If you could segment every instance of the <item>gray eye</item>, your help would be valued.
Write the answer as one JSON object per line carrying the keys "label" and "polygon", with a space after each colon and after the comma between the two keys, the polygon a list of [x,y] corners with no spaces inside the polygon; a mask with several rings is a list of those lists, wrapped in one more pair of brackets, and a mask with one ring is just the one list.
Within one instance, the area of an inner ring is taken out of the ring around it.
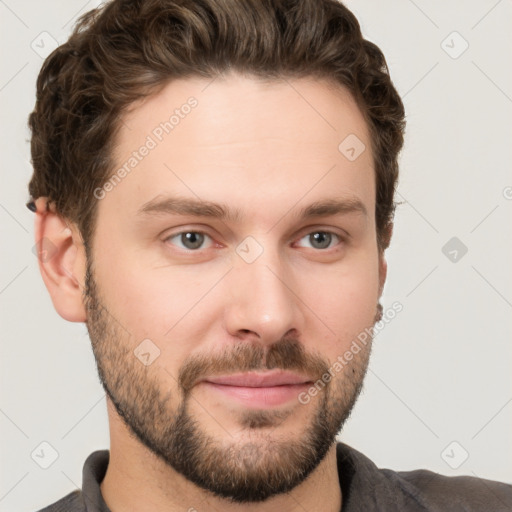
{"label": "gray eye", "polygon": [[206,248],[205,245],[211,244],[211,239],[207,234],[195,231],[184,231],[168,237],[166,240],[179,248],[193,251],[197,249]]}
{"label": "gray eye", "polygon": [[332,239],[332,235],[330,233],[322,232],[317,232],[309,235],[310,237],[310,241],[313,247],[321,249],[328,248],[331,243]]}
{"label": "gray eye", "polygon": [[333,235],[335,238],[340,238],[336,234],[324,231],[316,231],[318,232],[313,232],[303,237],[302,240],[306,240],[309,246],[315,249],[325,249],[330,247],[333,240]]}
{"label": "gray eye", "polygon": [[180,234],[180,240],[184,247],[188,249],[195,249],[200,248],[203,243],[205,238],[204,234],[196,232],[185,232]]}

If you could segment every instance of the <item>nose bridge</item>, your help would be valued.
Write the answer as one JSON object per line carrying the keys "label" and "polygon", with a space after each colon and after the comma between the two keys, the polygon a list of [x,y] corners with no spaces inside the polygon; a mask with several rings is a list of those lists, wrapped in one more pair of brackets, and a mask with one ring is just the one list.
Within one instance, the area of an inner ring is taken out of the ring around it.
{"label": "nose bridge", "polygon": [[281,259],[277,250],[266,247],[254,261],[246,260],[242,257],[236,256],[233,270],[230,274],[230,302],[226,315],[227,327],[231,334],[239,336],[241,332],[251,331],[257,335],[261,341],[271,343],[277,341],[291,330],[301,331],[301,314],[297,304],[297,299],[293,292],[293,284],[291,276]]}

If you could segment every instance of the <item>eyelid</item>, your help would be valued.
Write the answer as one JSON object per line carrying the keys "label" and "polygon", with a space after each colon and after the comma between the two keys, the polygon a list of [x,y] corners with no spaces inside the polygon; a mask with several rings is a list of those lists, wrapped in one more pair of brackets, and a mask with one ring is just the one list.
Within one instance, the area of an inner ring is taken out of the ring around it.
{"label": "eyelid", "polygon": [[[313,226],[307,226],[301,229],[298,236],[297,235],[292,239],[292,243],[296,243],[305,237],[311,234],[321,232],[337,236],[340,242],[334,246],[327,249],[318,249],[318,251],[326,251],[334,249],[344,242],[347,242],[352,236],[344,230],[336,230],[331,227],[328,227],[315,225]],[[212,242],[210,247],[195,250],[191,249],[184,249],[172,244],[180,250],[190,253],[198,252],[217,246],[217,247],[222,246],[208,231],[204,229],[204,227],[199,228],[199,227],[190,226],[183,228],[183,227],[177,231],[173,231],[165,234],[162,241],[166,242],[171,238],[190,232],[201,234],[207,237],[209,237]]]}
{"label": "eyelid", "polygon": [[348,235],[343,235],[338,232],[334,231],[331,229],[316,228],[305,232],[298,237],[294,243],[300,242],[304,238],[312,234],[317,233],[324,233],[328,234],[333,235],[338,238],[339,242],[332,246],[324,249],[306,248],[311,249],[320,252],[326,252],[334,250],[347,241]]}
{"label": "eyelid", "polygon": [[310,225],[305,227],[300,230],[298,235],[295,235],[293,239],[298,240],[302,238],[308,234],[320,232],[326,233],[333,234],[339,237],[343,241],[347,241],[352,237],[348,232],[341,228],[332,226],[320,225]]}
{"label": "eyelid", "polygon": [[163,236],[162,241],[165,243],[170,243],[169,241],[170,239],[181,235],[187,233],[194,233],[203,235],[211,240],[210,246],[205,248],[195,249],[189,249],[180,247],[175,244],[170,244],[178,250],[183,252],[188,253],[200,252],[211,248],[212,247],[221,245],[214,239],[214,237],[205,230],[199,228],[189,227],[187,228],[183,228],[176,231],[168,232]]}

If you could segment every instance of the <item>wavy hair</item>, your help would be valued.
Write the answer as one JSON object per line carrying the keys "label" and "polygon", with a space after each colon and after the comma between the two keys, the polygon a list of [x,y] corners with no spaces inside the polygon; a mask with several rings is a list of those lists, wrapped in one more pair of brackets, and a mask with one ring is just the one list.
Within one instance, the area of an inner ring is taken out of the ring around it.
{"label": "wavy hair", "polygon": [[376,227],[378,248],[383,251],[389,244],[395,207],[394,196],[398,178],[398,156],[403,144],[405,117],[403,104],[390,78],[385,56],[376,45],[363,38],[357,18],[338,0],[113,0],[87,13],[80,18],[67,42],[58,47],[45,61],[38,77],[35,107],[29,118],[33,172],[28,188],[32,200],[44,196],[54,205],[58,214],[77,225],[86,244],[93,239],[97,202],[92,191],[102,186],[114,169],[112,158],[114,143],[122,114],[134,101],[157,92],[174,79],[192,77],[212,78],[231,70],[267,79],[314,77],[325,79],[349,89],[369,126],[376,183]]}

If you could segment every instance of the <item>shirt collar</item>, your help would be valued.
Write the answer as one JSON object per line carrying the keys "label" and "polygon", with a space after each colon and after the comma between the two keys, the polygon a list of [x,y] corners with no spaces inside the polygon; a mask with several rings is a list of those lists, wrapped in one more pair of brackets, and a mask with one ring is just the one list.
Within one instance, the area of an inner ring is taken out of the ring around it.
{"label": "shirt collar", "polygon": [[83,471],[82,496],[85,504],[86,512],[111,512],[107,506],[101,494],[100,485],[106,473],[109,461],[109,450],[101,450],[91,453],[84,463]]}

